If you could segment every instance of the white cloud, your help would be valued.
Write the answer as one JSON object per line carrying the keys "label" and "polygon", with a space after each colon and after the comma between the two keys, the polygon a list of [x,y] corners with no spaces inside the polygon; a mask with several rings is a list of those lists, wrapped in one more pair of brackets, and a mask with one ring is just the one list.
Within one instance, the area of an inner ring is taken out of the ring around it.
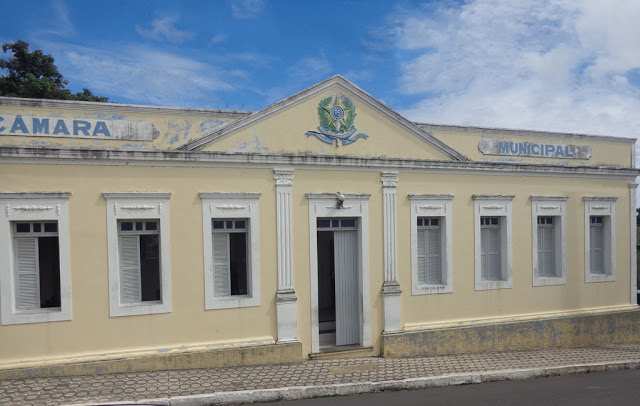
{"label": "white cloud", "polygon": [[210,41],[210,44],[213,45],[220,43],[221,43],[227,40],[227,36],[226,35],[218,34],[214,36],[213,36]]}
{"label": "white cloud", "polygon": [[634,0],[586,1],[544,0],[533,2],[526,0],[475,0],[462,4],[432,9],[397,12],[393,21],[396,40],[401,50],[403,74],[400,81],[401,92],[423,98],[402,112],[410,119],[426,122],[574,132],[629,137],[637,137],[640,126],[640,88],[627,80],[626,74],[640,66],[640,2]]}
{"label": "white cloud", "polygon": [[318,81],[325,79],[333,69],[328,59],[323,55],[318,55],[320,56],[306,57],[301,59],[289,67],[288,67],[286,71],[290,79],[292,79],[296,82],[301,83],[306,83],[310,85]]}
{"label": "white cloud", "polygon": [[352,82],[370,82],[375,76],[375,72],[371,70],[367,69],[361,70],[353,70],[342,73],[345,78]]}
{"label": "white cloud", "polygon": [[50,3],[51,9],[46,11],[47,13],[51,13],[49,18],[46,23],[40,26],[37,30],[32,33],[38,36],[57,36],[68,37],[75,34],[75,28],[70,17],[68,8],[64,2],[60,0],[55,0]]}
{"label": "white cloud", "polygon": [[175,27],[176,19],[175,17],[167,17],[163,18],[154,19],[151,24],[153,29],[144,29],[139,26],[136,26],[136,30],[142,37],[158,41],[166,40],[170,42],[179,44],[191,39],[195,38],[195,33],[179,29]]}
{"label": "white cloud", "polygon": [[[95,95],[117,95],[134,103],[187,107],[200,107],[221,108],[223,102],[218,98],[219,93],[234,90],[233,79],[243,77],[243,72],[238,70],[228,72],[224,70],[187,57],[178,56],[174,53],[155,50],[150,48],[139,46],[120,47],[112,49],[99,49],[77,46],[72,44],[46,43],[46,48],[56,54],[56,62],[70,82],[90,88]],[[118,101],[116,97],[112,97],[112,101]]]}
{"label": "white cloud", "polygon": [[233,17],[237,19],[241,19],[254,18],[263,10],[264,6],[264,0],[229,0],[232,12]]}

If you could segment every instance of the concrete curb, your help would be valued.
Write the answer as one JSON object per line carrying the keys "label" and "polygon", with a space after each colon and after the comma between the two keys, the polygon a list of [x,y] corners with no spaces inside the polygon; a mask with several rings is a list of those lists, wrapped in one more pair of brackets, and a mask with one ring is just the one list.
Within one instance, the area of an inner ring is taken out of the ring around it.
{"label": "concrete curb", "polygon": [[[520,369],[483,372],[474,372],[376,382],[361,382],[332,385],[306,386],[224,392],[209,394],[140,400],[135,402],[110,402],[109,405],[128,405],[143,404],[170,406],[187,406],[230,405],[259,402],[271,402],[285,400],[296,400],[320,397],[340,396],[387,391],[395,391],[468,384],[486,382],[529,379],[539,377],[569,375],[596,372],[613,371],[629,369],[640,369],[640,360],[630,360],[611,363],[578,364],[558,367]],[[95,406],[96,402],[89,404],[81,404],[78,406]]]}

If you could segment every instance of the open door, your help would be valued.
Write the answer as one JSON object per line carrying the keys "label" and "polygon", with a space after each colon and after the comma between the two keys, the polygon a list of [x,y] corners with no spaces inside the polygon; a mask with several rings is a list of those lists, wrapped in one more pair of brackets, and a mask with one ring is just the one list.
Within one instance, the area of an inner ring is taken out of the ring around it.
{"label": "open door", "polygon": [[318,291],[320,347],[330,347],[356,344],[360,344],[360,323],[358,265],[358,237],[355,219],[318,219]]}

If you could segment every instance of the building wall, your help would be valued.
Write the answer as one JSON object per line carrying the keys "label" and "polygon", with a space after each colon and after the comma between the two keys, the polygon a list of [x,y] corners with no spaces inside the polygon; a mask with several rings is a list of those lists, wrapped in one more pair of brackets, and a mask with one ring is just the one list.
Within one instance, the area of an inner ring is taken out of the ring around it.
{"label": "building wall", "polygon": [[[245,342],[272,342],[277,339],[275,300],[277,281],[275,182],[272,169],[127,166],[1,164],[4,191],[68,191],[72,193],[69,203],[73,313],[73,321],[0,326],[0,365],[36,360],[143,351],[156,351],[179,346],[190,347]],[[629,304],[630,265],[628,180],[526,176],[413,172],[400,172],[397,193],[398,278],[402,292],[402,323],[405,329],[421,329],[436,324],[567,312],[613,309]],[[170,192],[172,313],[109,318],[106,223],[106,205],[102,192],[147,191]],[[202,215],[200,192],[260,192],[260,256],[261,306],[240,309],[204,310]],[[351,170],[327,170],[300,168],[294,171],[292,206],[293,217],[294,283],[297,298],[298,338],[303,344],[303,358],[311,351],[311,304],[309,257],[308,192],[369,193],[369,239],[371,336],[375,354],[379,353],[384,322],[381,290],[384,280],[382,187],[379,170],[363,168]],[[409,194],[453,193],[453,293],[411,296]],[[513,288],[483,291],[474,290],[473,194],[513,194]],[[531,195],[567,196],[567,242],[568,276],[566,286],[532,287]],[[584,196],[616,197],[617,265],[615,282],[584,283]]]}
{"label": "building wall", "polygon": [[[3,189],[9,191],[72,191],[69,202],[73,320],[69,321],[0,326],[0,364],[59,357],[73,357],[147,350],[161,350],[169,347],[207,345],[244,342],[272,342],[276,334],[275,304],[274,299],[277,283],[276,238],[274,224],[275,202],[273,171],[261,169],[230,169],[194,168],[4,164],[0,166]],[[172,313],[109,318],[106,206],[102,193],[109,191],[160,191],[173,193],[170,200]],[[198,192],[222,191],[233,192],[260,192],[260,226],[261,306],[238,309],[204,310],[202,207]]]}
{"label": "building wall", "polygon": [[[440,323],[527,315],[625,305],[629,303],[630,254],[627,242],[629,214],[627,181],[604,179],[570,179],[558,177],[463,175],[434,175],[414,173],[401,173],[398,182],[398,255],[399,280],[402,291],[403,322],[406,328],[419,328]],[[449,193],[454,195],[453,202],[453,293],[411,296],[410,232],[409,201],[407,195],[411,193]],[[513,202],[513,289],[476,291],[474,287],[474,229],[473,194],[515,195]],[[565,196],[569,198],[567,202],[567,285],[533,287],[532,252],[531,195]],[[616,204],[617,247],[616,251],[617,267],[616,282],[596,283],[585,283],[584,256],[584,207],[583,196],[610,196],[619,198]]]}

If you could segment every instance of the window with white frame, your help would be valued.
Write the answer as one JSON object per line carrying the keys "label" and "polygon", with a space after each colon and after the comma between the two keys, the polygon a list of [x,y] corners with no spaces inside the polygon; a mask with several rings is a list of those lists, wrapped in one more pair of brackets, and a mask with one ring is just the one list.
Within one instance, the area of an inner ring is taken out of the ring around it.
{"label": "window with white frame", "polygon": [[107,203],[107,231],[110,290],[109,292],[111,317],[165,313],[171,312],[171,306],[169,224],[169,203],[170,193],[154,192],[106,192],[102,193]]}
{"label": "window with white frame", "polygon": [[615,246],[616,242],[615,227],[615,205],[618,198],[612,197],[584,197],[585,207],[585,279],[586,283],[597,282],[615,281],[615,273],[616,269],[615,256]]}
{"label": "window with white frame", "polygon": [[501,217],[494,217],[484,216],[480,218],[481,224],[481,278],[485,281],[503,281],[504,275],[501,259],[502,253],[500,241],[501,221]]}
{"label": "window with white frame", "polygon": [[453,291],[452,257],[452,233],[451,229],[452,203],[453,195],[429,195],[409,194],[411,204],[410,215],[411,228],[412,295],[448,293]]}
{"label": "window with white frame", "polygon": [[513,284],[512,255],[512,201],[514,196],[496,195],[473,195],[474,202],[475,256],[475,289],[480,290],[512,288]]}
{"label": "window with white frame", "polygon": [[0,202],[7,212],[0,220],[0,257],[4,258],[0,263],[0,274],[2,317],[2,325],[71,320],[71,306],[68,206],[70,193],[64,192],[40,193],[0,193]]}
{"label": "window with white frame", "polygon": [[555,237],[555,226],[557,222],[553,216],[541,216],[537,218],[537,248],[538,272],[540,277],[558,277],[558,270],[555,262],[556,254],[556,249],[555,244],[557,239]]}
{"label": "window with white frame", "polygon": [[566,284],[566,205],[567,197],[557,196],[531,196],[532,208],[532,234],[533,286],[542,286]]}
{"label": "window with white frame", "polygon": [[214,309],[255,306],[260,306],[259,243],[259,233],[258,220],[259,208],[258,204],[260,193],[200,193],[203,213],[203,229],[205,277],[205,309]]}
{"label": "window with white frame", "polygon": [[118,220],[118,227],[119,251],[120,257],[120,273],[121,281],[120,288],[121,302],[126,303],[157,302],[161,300],[160,287],[161,289],[160,276],[161,272],[160,265],[160,229],[158,220]]}
{"label": "window with white frame", "polygon": [[421,285],[442,285],[444,281],[441,263],[442,250],[441,235],[441,219],[438,217],[422,217],[417,219],[417,242],[418,276],[418,283]]}

